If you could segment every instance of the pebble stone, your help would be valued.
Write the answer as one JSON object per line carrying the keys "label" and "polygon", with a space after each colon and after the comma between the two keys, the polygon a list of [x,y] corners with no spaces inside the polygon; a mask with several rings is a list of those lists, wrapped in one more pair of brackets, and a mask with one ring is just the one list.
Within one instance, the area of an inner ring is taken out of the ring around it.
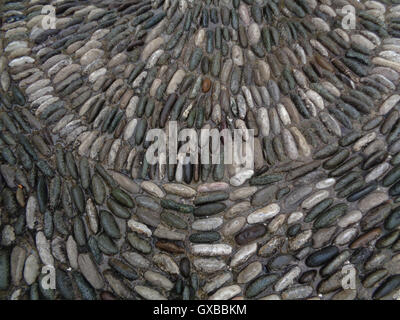
{"label": "pebble stone", "polygon": [[[349,300],[394,299],[399,288],[400,166],[400,124],[399,120],[400,40],[399,4],[397,0],[353,1],[307,0],[253,1],[143,1],[118,2],[102,1],[70,2],[52,1],[56,14],[56,29],[42,30],[44,1],[3,1],[1,9],[0,39],[0,300],[57,299],[240,300],[249,299],[272,300]],[[356,290],[341,287],[341,269],[350,263],[356,270]],[[46,290],[41,285],[43,267],[56,269],[56,290]],[[344,28],[342,9],[347,4],[354,6],[358,29]]]}

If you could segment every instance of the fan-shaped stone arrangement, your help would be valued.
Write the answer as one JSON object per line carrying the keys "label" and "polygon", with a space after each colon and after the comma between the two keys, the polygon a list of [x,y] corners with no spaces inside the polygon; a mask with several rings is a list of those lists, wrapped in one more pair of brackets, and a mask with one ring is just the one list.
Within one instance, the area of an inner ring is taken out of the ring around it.
{"label": "fan-shaped stone arrangement", "polygon": [[[0,298],[9,299],[398,299],[400,287],[400,132],[398,83],[400,74],[400,0],[361,1],[351,0],[260,0],[50,1],[17,1],[1,1],[0,56],[0,170],[1,174],[0,243]],[[254,169],[240,165],[206,164],[149,165],[145,156],[149,143],[145,138],[149,129],[166,129],[175,120],[180,128],[209,129],[254,130]],[[354,8],[355,28],[346,28],[349,16],[345,6]],[[55,274],[55,288],[42,285]]]}

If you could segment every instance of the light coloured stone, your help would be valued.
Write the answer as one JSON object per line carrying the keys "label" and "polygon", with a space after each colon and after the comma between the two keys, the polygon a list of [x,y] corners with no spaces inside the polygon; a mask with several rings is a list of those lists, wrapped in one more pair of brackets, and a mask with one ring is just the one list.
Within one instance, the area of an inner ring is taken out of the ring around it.
{"label": "light coloured stone", "polygon": [[379,191],[371,193],[364,198],[359,201],[358,203],[358,207],[360,211],[365,213],[366,212],[372,208],[377,206],[381,204],[389,199],[387,192],[380,192]]}
{"label": "light coloured stone", "polygon": [[247,283],[254,279],[261,273],[263,268],[262,264],[258,261],[256,261],[251,263],[247,266],[238,274],[237,280],[238,284]]}
{"label": "light coloured stone", "polygon": [[130,219],[127,224],[128,224],[128,227],[133,231],[139,234],[142,234],[148,237],[151,237],[152,233],[150,229],[144,224],[137,221],[133,219]]}
{"label": "light coloured stone", "polygon": [[104,282],[100,274],[97,269],[96,265],[89,254],[80,254],[78,257],[78,262],[79,268],[83,275],[87,280],[95,289],[99,289],[103,288],[104,284]]}
{"label": "light coloured stone", "polygon": [[196,244],[191,246],[191,251],[193,255],[200,256],[227,256],[231,254],[232,252],[232,248],[230,245],[226,244]]}
{"label": "light coloured stone", "polygon": [[231,267],[235,267],[240,265],[247,261],[247,260],[257,252],[257,243],[253,243],[242,247],[236,252],[232,258],[230,265]]}
{"label": "light coloured stone", "polygon": [[193,222],[192,227],[193,230],[202,231],[209,231],[218,229],[223,223],[223,219],[220,217],[215,217],[211,218],[205,219],[200,219]]}
{"label": "light coloured stone", "polygon": [[43,263],[44,264],[48,266],[54,266],[54,259],[51,253],[50,247],[50,243],[46,238],[43,232],[39,231],[36,235],[36,246],[38,250],[39,254],[40,257]]}
{"label": "light coloured stone", "polygon": [[381,106],[379,110],[380,115],[384,115],[388,113],[400,100],[400,95],[396,94],[394,95],[393,95],[387,99],[385,101]]}
{"label": "light coloured stone", "polygon": [[254,224],[263,222],[276,216],[280,211],[280,206],[277,204],[273,203],[255,211],[250,214],[247,218],[247,222],[250,224]]}
{"label": "light coloured stone", "polygon": [[329,196],[329,191],[325,190],[321,190],[313,194],[302,202],[302,208],[308,210],[310,209],[322,201],[328,198]]}
{"label": "light coloured stone", "polygon": [[40,270],[39,260],[38,256],[34,253],[33,253],[28,256],[28,257],[25,262],[24,271],[24,278],[25,282],[29,285],[33,284],[36,280],[39,274]]}
{"label": "light coloured stone", "polygon": [[215,293],[211,296],[210,295],[209,300],[228,300],[241,293],[241,289],[240,286],[236,285],[230,285],[232,286],[225,287],[220,289]]}

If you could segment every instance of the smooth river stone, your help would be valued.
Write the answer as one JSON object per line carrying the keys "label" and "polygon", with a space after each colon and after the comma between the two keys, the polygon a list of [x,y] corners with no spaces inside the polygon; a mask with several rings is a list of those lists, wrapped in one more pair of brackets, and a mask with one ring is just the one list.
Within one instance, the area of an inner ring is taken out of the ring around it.
{"label": "smooth river stone", "polygon": [[191,251],[193,255],[202,256],[227,256],[231,254],[232,252],[232,248],[230,245],[226,244],[197,244],[191,246]]}
{"label": "smooth river stone", "polygon": [[39,231],[36,235],[36,246],[38,250],[39,254],[40,257],[43,263],[43,264],[47,265],[54,266],[54,259],[52,255],[51,256],[50,244],[49,242],[42,231]]}
{"label": "smooth river stone", "polygon": [[261,273],[263,268],[262,264],[258,261],[254,261],[256,262],[251,263],[247,266],[238,274],[237,281],[240,284],[247,283],[254,279]]}
{"label": "smooth river stone", "polygon": [[359,151],[365,146],[375,140],[376,136],[376,134],[377,133],[373,132],[366,135],[361,138],[355,143],[353,147],[354,151],[358,152]]}
{"label": "smooth river stone", "polygon": [[67,240],[66,245],[67,254],[70,265],[73,269],[78,269],[78,251],[77,244],[74,239],[72,235],[70,235]]}
{"label": "smooth river stone", "polygon": [[254,175],[254,171],[249,169],[243,169],[233,176],[230,180],[230,184],[235,187],[241,186],[242,185],[249,179]]}
{"label": "smooth river stone", "polygon": [[159,273],[149,270],[144,273],[144,278],[152,284],[156,286],[156,287],[160,287],[168,291],[172,290],[174,286],[174,284],[166,277]]}
{"label": "smooth river stone", "polygon": [[293,238],[289,240],[289,246],[290,250],[295,251],[301,248],[311,239],[312,235],[312,230],[307,230],[305,231],[300,233]]}
{"label": "smooth river stone", "polygon": [[186,74],[185,71],[180,69],[181,70],[176,71],[176,72],[170,81],[166,90],[166,94],[169,95],[175,92],[177,92],[176,91],[183,80]]}
{"label": "smooth river stone", "polygon": [[78,262],[79,268],[82,273],[84,276],[88,281],[95,289],[99,289],[103,288],[104,284],[103,280],[100,274],[97,270],[96,264],[92,261],[91,255],[87,254],[80,254],[78,257]]}
{"label": "smooth river stone", "polygon": [[206,231],[215,230],[219,228],[223,223],[223,219],[219,217],[215,217],[217,218],[200,219],[195,221],[192,225],[192,229],[200,231]]}
{"label": "smooth river stone", "polygon": [[130,219],[127,224],[130,229],[136,233],[144,235],[148,237],[151,237],[152,233],[150,229],[144,224],[137,221],[133,219]]}
{"label": "smooth river stone", "polygon": [[319,230],[314,233],[313,238],[313,248],[320,248],[327,244],[335,232],[336,230],[336,226],[333,226],[329,228],[324,228]]}
{"label": "smooth river stone", "polygon": [[240,231],[244,226],[246,223],[246,218],[241,216],[228,221],[223,227],[221,233],[226,237],[228,237],[234,235]]}
{"label": "smooth river stone", "polygon": [[267,206],[257,210],[248,215],[247,220],[248,223],[251,224],[260,223],[265,221],[274,217],[280,212],[280,208],[278,204],[271,204]]}
{"label": "smooth river stone", "polygon": [[275,301],[282,300],[280,296],[276,294],[270,294],[272,295],[268,295],[264,297],[257,299],[260,300]]}
{"label": "smooth river stone", "polygon": [[181,196],[187,198],[193,197],[198,193],[194,189],[188,186],[186,186],[182,184],[170,183],[168,183],[163,185],[164,190],[168,193],[169,193]]}
{"label": "smooth river stone", "polygon": [[209,280],[204,286],[203,289],[206,293],[209,293],[214,291],[219,288],[226,283],[232,280],[232,273],[230,272],[224,272],[224,273],[217,275]]}
{"label": "smooth river stone", "polygon": [[163,198],[165,196],[165,192],[159,187],[154,183],[149,181],[143,181],[140,186],[141,186],[141,188],[150,194],[154,196],[159,198]]}
{"label": "smooth river stone", "polygon": [[242,201],[244,202],[240,202],[234,205],[227,210],[224,216],[224,217],[228,219],[234,217],[240,213],[244,213],[251,209],[252,207],[249,201]]}
{"label": "smooth river stone", "polygon": [[202,184],[198,186],[197,191],[200,193],[212,192],[217,191],[223,191],[228,189],[230,185],[224,182],[213,182],[215,183],[210,183]]}
{"label": "smooth river stone", "polygon": [[157,291],[153,289],[144,286],[140,286],[138,285],[134,287],[134,290],[141,296],[147,300],[167,300],[167,298],[165,297]]}
{"label": "smooth river stone", "polygon": [[242,50],[239,46],[235,45],[233,45],[231,50],[232,54],[232,59],[233,63],[239,66],[243,66],[244,62],[244,59]]}
{"label": "smooth river stone", "polygon": [[267,232],[267,228],[262,224],[256,224],[254,225],[249,226],[251,227],[246,228],[235,236],[235,242],[241,246],[246,245],[264,236]]}
{"label": "smooth river stone", "polygon": [[365,178],[365,182],[367,183],[378,180],[381,176],[389,170],[390,166],[390,164],[386,162],[384,162],[375,167],[373,170],[371,170]]}
{"label": "smooth river stone", "polygon": [[12,281],[15,285],[19,285],[20,282],[22,278],[22,274],[24,266],[26,254],[26,251],[22,248],[18,246],[17,246],[15,247],[14,247],[11,253],[10,263],[11,267],[11,277]]}
{"label": "smooth river stone", "polygon": [[338,224],[339,227],[345,228],[352,224],[353,224],[361,220],[362,216],[362,213],[358,210],[355,210],[348,212],[346,215],[339,219]]}
{"label": "smooth river stone", "polygon": [[285,290],[288,286],[289,287],[300,274],[301,273],[301,269],[297,266],[295,267],[294,267],[289,271],[280,279],[275,283],[274,287],[274,291],[278,291],[277,292]]}
{"label": "smooth river stone", "polygon": [[139,207],[136,212],[136,214],[140,221],[149,226],[151,226],[156,228],[160,223],[160,214],[156,211],[153,210],[155,209],[150,209]]}
{"label": "smooth river stone", "polygon": [[301,221],[304,216],[305,215],[301,212],[294,212],[290,214],[287,221],[288,225],[290,225],[298,222]]}
{"label": "smooth river stone", "polygon": [[248,30],[248,38],[250,45],[254,45],[257,44],[260,39],[261,35],[260,29],[257,23],[253,23],[249,25]]}
{"label": "smooth river stone", "polygon": [[309,286],[296,285],[288,289],[282,293],[282,300],[304,299],[308,297],[312,294],[314,290],[313,287]]}
{"label": "smooth river stone", "polygon": [[185,240],[186,236],[186,234],[169,229],[168,228],[163,226],[164,225],[158,225],[158,226],[154,232],[154,236],[162,239],[166,239],[170,240],[181,241]]}
{"label": "smooth river stone", "polygon": [[231,267],[235,267],[240,265],[247,261],[247,260],[257,252],[257,243],[253,243],[242,247],[236,252],[232,258],[230,265]]}
{"label": "smooth river stone", "polygon": [[310,194],[312,192],[313,188],[309,186],[305,186],[301,188],[298,188],[293,191],[286,197],[285,204],[286,207],[289,207],[300,201]]}
{"label": "smooth river stone", "polygon": [[278,191],[278,186],[274,185],[272,185],[261,189],[256,192],[253,196],[251,200],[251,204],[254,206],[259,206],[272,201],[275,199],[276,192]]}
{"label": "smooth river stone", "polygon": [[141,255],[135,252],[124,252],[123,254],[122,252],[122,257],[131,265],[134,267],[146,269],[150,267],[150,262],[145,258]]}
{"label": "smooth river stone", "polygon": [[126,176],[117,172],[109,170],[111,171],[109,171],[116,182],[123,188],[127,191],[134,194],[140,192],[140,188],[138,184],[133,181],[133,180]]}
{"label": "smooth river stone", "polygon": [[284,128],[282,132],[283,142],[286,152],[288,156],[291,160],[295,160],[299,157],[299,153],[297,148],[296,145],[294,138],[291,133],[288,129]]}
{"label": "smooth river stone", "polygon": [[367,244],[374,240],[380,236],[382,232],[382,229],[380,228],[375,228],[363,234],[355,240],[353,241],[349,247],[351,249],[356,249],[367,246]]}
{"label": "smooth river stone", "polygon": [[169,255],[162,253],[158,254],[153,255],[153,262],[163,271],[169,273],[173,275],[179,275],[180,273],[178,265],[175,262]]}
{"label": "smooth river stone", "polygon": [[350,228],[344,230],[336,236],[335,240],[335,244],[340,245],[344,245],[348,243],[353,240],[356,236],[358,232],[359,231],[355,228]]}
{"label": "smooth river stone", "polygon": [[235,201],[245,199],[250,197],[257,191],[257,187],[251,186],[249,187],[243,187],[235,190],[231,192],[229,198],[231,199],[229,200]]}
{"label": "smooth river stone", "polygon": [[250,16],[247,4],[241,3],[239,7],[238,11],[240,18],[244,24],[245,26],[249,25],[250,21]]}
{"label": "smooth river stone", "polygon": [[382,115],[384,115],[391,111],[400,100],[400,95],[396,94],[394,95],[393,95],[386,100],[385,101],[381,106],[379,110],[379,114]]}
{"label": "smooth river stone", "polygon": [[270,66],[264,61],[263,60],[259,60],[257,66],[264,81],[265,82],[267,82],[270,78]]}
{"label": "smooth river stone", "polygon": [[143,49],[141,53],[141,60],[143,61],[147,61],[147,60],[151,55],[151,54],[157,50],[164,44],[164,39],[161,37],[159,37],[149,42]]}
{"label": "smooth river stone", "polygon": [[29,285],[33,284],[36,280],[39,274],[40,270],[39,260],[38,256],[34,253],[31,253],[27,258],[25,262],[24,271],[23,275],[24,277],[25,282]]}
{"label": "smooth river stone", "polygon": [[231,285],[231,286],[220,288],[222,289],[217,290],[217,292],[213,294],[213,295],[209,297],[209,300],[228,300],[232,298],[241,293],[241,287],[237,285]]}
{"label": "smooth river stone", "polygon": [[194,259],[193,264],[197,270],[207,273],[213,273],[224,269],[228,266],[222,261],[215,258],[197,258],[199,259]]}
{"label": "smooth river stone", "polygon": [[323,190],[315,193],[306,199],[302,202],[302,208],[308,210],[315,206],[317,204],[329,197],[329,191]]}
{"label": "smooth river stone", "polygon": [[373,192],[368,195],[364,198],[359,201],[358,203],[358,207],[360,211],[365,213],[369,210],[381,204],[389,199],[388,193],[384,192]]}

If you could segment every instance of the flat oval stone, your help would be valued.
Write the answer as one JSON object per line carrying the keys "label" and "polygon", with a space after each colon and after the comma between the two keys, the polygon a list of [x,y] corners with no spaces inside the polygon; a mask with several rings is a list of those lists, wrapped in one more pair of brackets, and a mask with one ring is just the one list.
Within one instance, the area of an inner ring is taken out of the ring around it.
{"label": "flat oval stone", "polygon": [[315,193],[306,199],[302,202],[302,207],[307,210],[310,209],[316,205],[320,202],[324,200],[329,197],[329,192],[325,190],[322,190]]}
{"label": "flat oval stone", "polygon": [[231,280],[232,280],[232,274],[229,272],[224,272],[224,273],[217,275],[209,280],[204,286],[203,289],[206,293],[209,293],[214,291],[219,288],[223,285]]}
{"label": "flat oval stone", "polygon": [[235,234],[241,230],[246,223],[246,218],[244,217],[238,217],[229,221],[223,226],[222,230],[222,234],[227,237],[231,236]]}
{"label": "flat oval stone", "polygon": [[355,210],[348,212],[346,215],[339,219],[338,224],[339,227],[345,228],[348,226],[357,222],[362,219],[362,214],[361,212],[357,210]]}
{"label": "flat oval stone", "polygon": [[358,208],[359,208],[361,212],[366,212],[374,207],[378,206],[379,205],[388,200],[388,194],[383,192],[373,192],[368,195],[364,198],[359,201],[358,204]]}
{"label": "flat oval stone", "polygon": [[301,271],[302,270],[298,267],[293,267],[290,271],[286,273],[283,277],[276,282],[274,286],[274,290],[278,292],[284,290],[293,283],[296,278],[300,275]]}
{"label": "flat oval stone", "polygon": [[251,281],[257,277],[262,271],[262,265],[260,262],[256,261],[252,263],[251,263],[247,266],[239,273],[237,278],[237,282],[241,284],[243,283],[247,283]]}
{"label": "flat oval stone", "polygon": [[266,187],[257,191],[252,197],[251,200],[251,204],[254,206],[259,206],[272,201],[275,199],[276,192],[278,191],[278,187],[276,185],[273,185]]}
{"label": "flat oval stone", "polygon": [[149,181],[143,181],[140,186],[143,189],[152,195],[159,198],[163,198],[165,196],[165,192],[159,187],[154,183]]}
{"label": "flat oval stone", "polygon": [[228,218],[232,218],[238,214],[238,213],[242,213],[248,211],[250,208],[251,210],[251,205],[249,201],[243,201],[236,204],[229,208],[225,214],[225,218],[230,219]]}
{"label": "flat oval stone", "polygon": [[202,184],[198,186],[197,191],[200,193],[214,192],[219,191],[224,191],[228,189],[230,185],[224,182],[213,182],[215,183],[210,183]]}
{"label": "flat oval stone", "polygon": [[36,280],[39,274],[40,269],[39,260],[39,259],[36,254],[32,253],[26,259],[23,273],[24,279],[28,285],[32,285]]}
{"label": "flat oval stone", "polygon": [[198,259],[194,259],[193,263],[196,269],[203,272],[208,273],[213,273],[218,271],[223,270],[227,267],[225,263],[222,261],[215,258],[211,258],[207,259],[205,258],[202,258]]}
{"label": "flat oval stone", "polygon": [[311,230],[307,230],[305,231],[300,233],[293,238],[289,240],[289,248],[294,251],[299,249],[301,248],[311,239],[312,235],[312,231]]}
{"label": "flat oval stone", "polygon": [[235,201],[245,199],[252,196],[257,190],[257,187],[253,187],[255,186],[251,187],[243,187],[235,190],[231,192],[229,198],[231,199],[229,200]]}
{"label": "flat oval stone", "polygon": [[196,244],[191,246],[191,250],[194,255],[203,256],[219,256],[230,255],[232,251],[232,247],[226,244]]}
{"label": "flat oval stone", "polygon": [[255,254],[257,250],[257,243],[253,243],[242,247],[233,255],[230,265],[231,267],[235,267],[243,263],[248,260],[251,256]]}
{"label": "flat oval stone", "polygon": [[277,204],[271,204],[267,206],[257,210],[248,215],[247,220],[248,224],[253,224],[263,222],[274,217],[275,216],[280,212],[280,206]]}
{"label": "flat oval stone", "polygon": [[306,260],[306,265],[310,267],[315,267],[323,265],[337,255],[339,251],[337,247],[335,246],[330,246],[319,250],[308,256]]}
{"label": "flat oval stone", "polygon": [[384,115],[391,111],[394,106],[400,101],[400,95],[394,94],[396,95],[393,95],[386,100],[385,101],[381,106],[379,110],[379,114]]}
{"label": "flat oval stone", "polygon": [[266,227],[264,225],[258,224],[247,228],[237,235],[235,237],[236,242],[240,245],[245,245],[263,236],[267,231]]}
{"label": "flat oval stone", "polygon": [[165,297],[157,291],[148,287],[138,285],[134,287],[134,290],[141,296],[147,300],[167,300],[167,298]]}
{"label": "flat oval stone", "polygon": [[306,186],[302,188],[298,188],[291,192],[286,198],[285,202],[285,206],[289,207],[293,205],[303,199],[312,192],[312,187],[310,187]]}
{"label": "flat oval stone", "polygon": [[223,219],[219,217],[215,217],[217,218],[212,218],[197,220],[192,224],[192,229],[200,231],[206,231],[215,230],[219,228],[223,223]]}
{"label": "flat oval stone", "polygon": [[220,289],[215,293],[211,296],[210,295],[209,300],[228,300],[241,293],[241,289],[240,286],[236,285],[230,285],[232,286],[225,287]]}
{"label": "flat oval stone", "polygon": [[250,45],[254,45],[257,44],[261,37],[261,33],[259,27],[257,23],[253,23],[249,25],[248,30],[248,37]]}
{"label": "flat oval stone", "polygon": [[80,254],[78,257],[78,262],[79,268],[84,276],[88,281],[94,288],[99,289],[103,288],[104,284],[103,280],[100,274],[97,270],[96,266],[91,257],[87,254]]}
{"label": "flat oval stone", "polygon": [[172,290],[174,285],[168,278],[159,273],[149,270],[144,273],[144,278],[152,284],[158,287],[160,287],[168,291]]}
{"label": "flat oval stone", "polygon": [[380,228],[376,228],[362,235],[351,243],[350,247],[351,249],[355,249],[366,246],[368,243],[374,240],[379,237],[382,231]]}
{"label": "flat oval stone", "polygon": [[239,46],[235,45],[234,45],[231,50],[232,50],[232,59],[233,63],[239,66],[242,66],[244,63],[244,59],[242,50]]}
{"label": "flat oval stone", "polygon": [[278,279],[278,275],[274,274],[269,274],[271,275],[264,275],[259,277],[251,282],[250,285],[246,288],[246,292],[245,293],[246,297],[251,298],[256,296],[262,292],[268,287],[272,285]]}

